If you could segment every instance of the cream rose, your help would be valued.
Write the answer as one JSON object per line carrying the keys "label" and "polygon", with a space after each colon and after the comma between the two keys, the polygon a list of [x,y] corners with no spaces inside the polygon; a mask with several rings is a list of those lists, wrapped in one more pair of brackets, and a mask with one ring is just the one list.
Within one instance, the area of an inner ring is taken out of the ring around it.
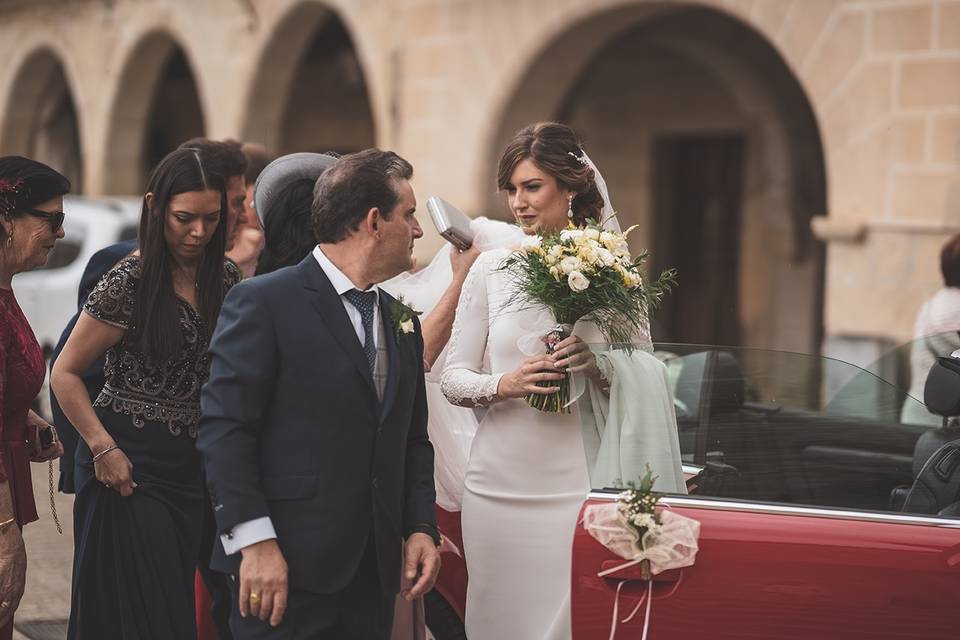
{"label": "cream rose", "polygon": [[590,283],[589,279],[585,275],[578,271],[574,271],[568,274],[568,285],[572,291],[580,293],[589,287]]}
{"label": "cream rose", "polygon": [[578,257],[570,256],[562,259],[560,263],[560,268],[563,273],[568,275],[575,271],[579,271],[582,267],[582,262]]}

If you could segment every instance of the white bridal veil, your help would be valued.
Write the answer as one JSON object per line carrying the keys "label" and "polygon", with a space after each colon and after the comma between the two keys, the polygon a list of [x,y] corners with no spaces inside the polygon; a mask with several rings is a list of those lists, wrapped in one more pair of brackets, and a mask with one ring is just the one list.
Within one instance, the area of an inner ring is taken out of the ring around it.
{"label": "white bridal veil", "polygon": [[[440,390],[440,380],[448,352],[446,346],[426,376],[426,391],[429,410],[428,432],[435,449],[435,480],[438,505],[449,511],[460,511],[467,461],[471,444],[479,423],[478,415],[481,411],[450,404]],[[450,253],[455,248],[445,243],[425,269],[412,273],[405,273],[379,285],[393,296],[403,295],[404,299],[416,309],[429,314],[452,281]],[[517,246],[524,237],[522,230],[515,225],[480,217],[471,221],[471,228],[475,234],[474,245],[482,251]]]}

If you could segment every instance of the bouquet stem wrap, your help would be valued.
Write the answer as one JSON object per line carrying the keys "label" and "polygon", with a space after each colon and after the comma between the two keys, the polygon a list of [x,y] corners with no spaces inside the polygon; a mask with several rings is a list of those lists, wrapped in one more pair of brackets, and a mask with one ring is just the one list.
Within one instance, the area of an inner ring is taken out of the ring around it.
{"label": "bouquet stem wrap", "polygon": [[[559,386],[559,391],[547,394],[530,393],[526,397],[526,402],[532,407],[544,412],[553,413],[570,413],[571,395],[570,375],[565,375],[563,379],[556,381],[543,381],[537,382],[537,386],[546,388],[555,386]],[[541,339],[546,346],[546,354],[551,355],[555,352],[557,344],[572,335],[572,324],[561,323],[551,328]]]}
{"label": "bouquet stem wrap", "polygon": [[[648,534],[640,538],[634,529],[625,523],[616,503],[588,505],[584,512],[583,527],[589,534],[615,554],[627,561],[597,574],[601,578],[639,563],[644,575],[656,575],[666,570],[691,566],[695,563],[700,527],[700,522],[665,509],[659,512],[661,527],[657,536]],[[621,580],[617,587],[609,639],[613,640],[619,623],[625,623],[632,619],[642,604],[646,602],[645,618],[642,639],[646,640],[652,609],[652,581],[648,581],[646,593],[632,613],[623,620],[619,620],[619,598],[621,589],[626,580]]]}

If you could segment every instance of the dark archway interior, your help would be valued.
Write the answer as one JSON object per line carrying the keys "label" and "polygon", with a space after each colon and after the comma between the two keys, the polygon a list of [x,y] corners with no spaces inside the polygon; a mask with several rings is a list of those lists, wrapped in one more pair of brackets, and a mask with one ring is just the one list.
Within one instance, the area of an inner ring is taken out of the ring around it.
{"label": "dark archway interior", "polygon": [[280,121],[281,128],[279,153],[306,151],[347,153],[375,146],[375,133],[370,101],[363,72],[352,41],[343,22],[330,13],[328,18],[321,23],[303,51],[293,76],[283,116]]}
{"label": "dark archway interior", "polygon": [[150,174],[159,161],[183,142],[193,137],[204,135],[204,121],[196,83],[186,58],[180,48],[174,48],[164,65],[155,89],[148,113],[142,156],[142,177],[141,191],[145,188]]}
{"label": "dark archway interior", "polygon": [[78,117],[74,101],[62,66],[52,53],[42,51],[31,57],[18,75],[6,117],[6,124],[4,153],[25,155],[45,163],[58,170],[71,180],[73,193],[83,193],[83,162]]}

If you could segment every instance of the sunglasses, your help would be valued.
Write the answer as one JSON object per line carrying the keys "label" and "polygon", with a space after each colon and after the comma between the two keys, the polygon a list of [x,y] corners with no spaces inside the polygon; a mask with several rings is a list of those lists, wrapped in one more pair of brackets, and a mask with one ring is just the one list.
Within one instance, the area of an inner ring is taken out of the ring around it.
{"label": "sunglasses", "polygon": [[46,219],[52,232],[55,233],[59,231],[63,225],[65,215],[64,211],[49,212],[37,209],[28,209],[24,212],[34,217]]}

